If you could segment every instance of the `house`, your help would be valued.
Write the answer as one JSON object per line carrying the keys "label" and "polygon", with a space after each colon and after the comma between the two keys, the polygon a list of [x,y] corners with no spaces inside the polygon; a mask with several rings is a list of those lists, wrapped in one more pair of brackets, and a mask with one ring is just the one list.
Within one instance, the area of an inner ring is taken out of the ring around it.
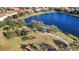
{"label": "house", "polygon": [[6,18],[13,15],[17,14],[17,12],[12,11],[8,11],[5,13],[0,13],[0,21],[2,21]]}
{"label": "house", "polygon": [[17,12],[17,14],[26,12],[23,10],[15,10],[13,11]]}
{"label": "house", "polygon": [[17,12],[13,11],[7,11],[6,14],[7,16],[11,16],[17,14]]}
{"label": "house", "polygon": [[6,18],[7,18],[6,14],[4,13],[0,13],[0,21],[2,21]]}
{"label": "house", "polygon": [[49,10],[48,9],[47,7],[43,7],[42,6],[41,11],[45,12]]}

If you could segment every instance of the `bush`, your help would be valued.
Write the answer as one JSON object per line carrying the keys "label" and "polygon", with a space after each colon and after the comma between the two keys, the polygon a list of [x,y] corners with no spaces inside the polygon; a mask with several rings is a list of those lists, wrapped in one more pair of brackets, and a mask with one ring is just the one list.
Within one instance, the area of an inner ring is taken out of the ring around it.
{"label": "bush", "polygon": [[48,27],[49,32],[54,33],[59,32],[57,31],[61,31],[55,26],[53,25]]}
{"label": "bush", "polygon": [[70,45],[73,51],[79,51],[79,41],[75,41],[71,43],[70,44]]}
{"label": "bush", "polygon": [[16,36],[21,36],[21,31],[20,30],[16,30],[15,33],[18,35]]}
{"label": "bush", "polygon": [[20,39],[23,41],[28,40],[30,38],[28,36],[24,36]]}
{"label": "bush", "polygon": [[3,32],[3,35],[8,39],[12,38],[12,32]]}
{"label": "bush", "polygon": [[28,32],[28,31],[23,29],[21,32],[21,36],[25,36]]}
{"label": "bush", "polygon": [[4,22],[0,22],[0,28],[4,26],[6,24]]}
{"label": "bush", "polygon": [[18,15],[13,15],[13,18],[16,19],[20,16]]}
{"label": "bush", "polygon": [[31,23],[31,27],[34,28],[41,29],[39,28],[44,28],[44,23],[40,21],[33,20]]}
{"label": "bush", "polygon": [[7,30],[7,31],[11,28],[7,26],[8,27],[4,27],[3,30]]}

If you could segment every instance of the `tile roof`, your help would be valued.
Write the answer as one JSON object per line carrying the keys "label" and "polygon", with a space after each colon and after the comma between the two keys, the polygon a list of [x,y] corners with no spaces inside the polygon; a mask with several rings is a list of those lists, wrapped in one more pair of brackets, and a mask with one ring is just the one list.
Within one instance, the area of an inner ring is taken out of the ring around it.
{"label": "tile roof", "polygon": [[6,16],[6,13],[0,13],[0,17]]}
{"label": "tile roof", "polygon": [[15,10],[15,12],[20,13],[26,12],[23,10]]}

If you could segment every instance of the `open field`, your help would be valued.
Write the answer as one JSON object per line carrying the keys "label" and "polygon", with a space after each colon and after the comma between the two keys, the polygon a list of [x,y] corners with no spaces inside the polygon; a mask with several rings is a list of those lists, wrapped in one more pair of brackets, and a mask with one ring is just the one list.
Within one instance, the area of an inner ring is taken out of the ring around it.
{"label": "open field", "polygon": [[[19,47],[21,47],[20,44],[25,44],[34,43],[34,46],[35,44],[38,48],[39,47],[38,44],[42,44],[40,43],[45,42],[53,46],[54,46],[54,48],[58,49],[58,47],[53,41],[53,39],[57,39],[57,36],[56,38],[54,34],[52,35],[38,32],[35,33],[33,32],[28,35],[33,35],[37,38],[30,40],[22,41],[20,37],[15,37],[10,39],[6,39],[3,35],[2,33],[3,31],[4,30],[0,29],[0,38],[1,36],[0,41],[0,50],[3,51],[19,51],[23,50]],[[66,36],[63,34],[61,38],[64,39],[64,38],[68,38],[69,39],[65,41],[69,42],[72,42],[73,40],[73,39],[67,36]],[[57,35],[60,37],[58,34]],[[62,34],[62,33],[61,32],[61,34]],[[54,36],[53,37],[53,35],[54,35]],[[63,35],[64,35],[64,36],[63,37]]]}

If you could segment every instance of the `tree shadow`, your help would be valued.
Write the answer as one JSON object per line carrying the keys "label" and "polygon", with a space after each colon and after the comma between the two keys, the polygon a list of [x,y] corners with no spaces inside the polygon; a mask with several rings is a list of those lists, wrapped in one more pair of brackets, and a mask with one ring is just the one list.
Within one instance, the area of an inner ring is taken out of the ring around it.
{"label": "tree shadow", "polygon": [[20,44],[21,47],[20,48],[24,50],[22,51],[25,51],[27,46],[26,44]]}
{"label": "tree shadow", "polygon": [[30,48],[34,48],[32,49],[37,50],[39,49],[35,46],[34,45],[33,43],[29,43]]}

